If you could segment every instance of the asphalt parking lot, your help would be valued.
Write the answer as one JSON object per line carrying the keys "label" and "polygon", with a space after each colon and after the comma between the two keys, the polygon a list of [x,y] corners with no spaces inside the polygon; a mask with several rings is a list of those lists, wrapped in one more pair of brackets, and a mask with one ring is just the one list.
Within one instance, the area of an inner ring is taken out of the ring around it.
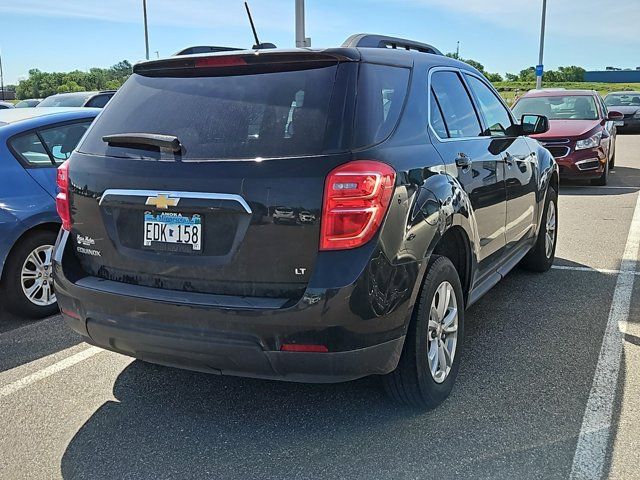
{"label": "asphalt parking lot", "polygon": [[554,269],[542,275],[515,270],[468,312],[461,373],[451,398],[435,411],[424,413],[395,408],[384,398],[374,377],[335,385],[303,385],[214,376],[149,365],[84,344],[64,326],[59,316],[36,322],[25,322],[0,312],[0,478],[302,478],[597,478],[640,479],[640,282],[635,282],[640,238],[640,135],[618,136],[617,165],[607,188],[575,183],[561,187],[559,203],[559,241]]}

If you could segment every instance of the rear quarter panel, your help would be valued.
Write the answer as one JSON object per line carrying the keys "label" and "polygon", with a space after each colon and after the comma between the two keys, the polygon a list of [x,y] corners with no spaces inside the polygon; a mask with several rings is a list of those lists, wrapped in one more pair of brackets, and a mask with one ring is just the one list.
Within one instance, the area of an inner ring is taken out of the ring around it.
{"label": "rear quarter panel", "polygon": [[53,197],[48,193],[34,180],[14,157],[7,147],[7,137],[3,136],[0,140],[0,176],[2,183],[0,189],[0,277],[9,252],[16,241],[27,231],[39,225],[47,223],[59,223]]}

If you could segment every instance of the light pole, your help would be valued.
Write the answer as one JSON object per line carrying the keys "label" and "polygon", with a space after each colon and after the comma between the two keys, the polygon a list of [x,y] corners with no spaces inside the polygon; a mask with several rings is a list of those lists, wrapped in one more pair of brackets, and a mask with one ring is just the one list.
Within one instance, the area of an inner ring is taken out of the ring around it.
{"label": "light pole", "polygon": [[304,0],[295,0],[295,16],[296,38],[296,48],[307,48],[311,46],[311,39],[305,36],[305,21]]}
{"label": "light pole", "polygon": [[149,47],[148,34],[147,13],[146,0],[143,0],[143,6],[144,26],[145,42],[146,60],[149,60]]}
{"label": "light pole", "polygon": [[0,90],[2,93],[2,99],[4,102],[5,98],[4,83],[3,76],[2,61],[1,50],[0,52]]}
{"label": "light pole", "polygon": [[539,60],[538,64],[536,68],[536,88],[541,90],[542,86],[542,78],[544,69],[543,66],[544,44],[545,31],[546,17],[546,12],[547,0],[543,0],[542,13],[541,26],[540,43],[539,56]]}

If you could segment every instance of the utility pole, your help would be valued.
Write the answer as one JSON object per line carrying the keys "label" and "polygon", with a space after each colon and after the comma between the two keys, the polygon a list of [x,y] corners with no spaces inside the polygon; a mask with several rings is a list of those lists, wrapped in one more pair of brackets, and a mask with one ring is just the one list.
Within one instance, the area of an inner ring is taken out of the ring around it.
{"label": "utility pole", "polygon": [[454,58],[459,59],[459,55],[460,41],[457,41],[456,56],[456,57]]}
{"label": "utility pole", "polygon": [[307,48],[311,46],[311,39],[305,36],[305,11],[304,0],[295,0],[295,17],[296,39],[296,48]]}
{"label": "utility pole", "polygon": [[544,48],[545,28],[546,20],[546,16],[547,0],[543,0],[542,10],[541,29],[540,39],[539,60],[538,64],[536,68],[536,88],[541,90],[542,86],[542,78],[544,70],[543,64]]}
{"label": "utility pole", "polygon": [[143,0],[143,8],[144,24],[145,44],[146,60],[149,60],[149,45],[148,34],[147,13],[146,0]]}
{"label": "utility pole", "polygon": [[0,89],[2,93],[2,99],[4,102],[5,98],[4,83],[3,76],[2,61],[1,50],[0,52]]}

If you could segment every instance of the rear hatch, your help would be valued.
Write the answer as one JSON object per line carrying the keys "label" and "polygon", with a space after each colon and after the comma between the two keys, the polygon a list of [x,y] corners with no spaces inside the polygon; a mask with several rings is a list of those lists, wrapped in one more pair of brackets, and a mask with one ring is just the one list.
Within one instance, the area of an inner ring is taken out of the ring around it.
{"label": "rear hatch", "polygon": [[165,289],[225,295],[282,299],[281,306],[302,297],[318,257],[324,181],[331,170],[352,159],[351,151],[383,141],[397,124],[408,87],[410,69],[358,62],[358,50],[338,49],[320,52],[303,50],[182,57],[136,65],[133,75],[109,102],[69,161],[72,240],[83,273],[114,281]]}
{"label": "rear hatch", "polygon": [[[119,282],[176,290],[216,294],[296,300],[301,297],[314,267],[319,241],[319,220],[321,211],[324,179],[335,166],[348,161],[357,66],[351,58],[314,52],[235,55],[181,58],[142,64],[109,103],[69,162],[72,239],[83,273]],[[281,223],[284,212],[288,221]]]}

